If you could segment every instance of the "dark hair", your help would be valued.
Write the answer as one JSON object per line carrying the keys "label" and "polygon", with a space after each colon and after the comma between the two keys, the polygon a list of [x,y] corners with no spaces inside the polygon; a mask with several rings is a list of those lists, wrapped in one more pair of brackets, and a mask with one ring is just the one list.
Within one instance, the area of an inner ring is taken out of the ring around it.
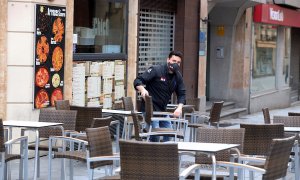
{"label": "dark hair", "polygon": [[171,58],[174,54],[174,56],[178,56],[179,57],[183,60],[183,53],[179,51],[172,51],[170,52],[168,57]]}

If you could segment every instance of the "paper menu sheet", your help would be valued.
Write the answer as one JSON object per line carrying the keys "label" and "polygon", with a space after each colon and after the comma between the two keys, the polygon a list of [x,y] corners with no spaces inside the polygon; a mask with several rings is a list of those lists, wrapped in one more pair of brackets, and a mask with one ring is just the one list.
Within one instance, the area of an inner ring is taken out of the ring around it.
{"label": "paper menu sheet", "polygon": [[107,61],[109,62],[104,62],[102,66],[102,71],[103,75],[102,73],[104,80],[105,78],[109,78],[113,77],[114,71],[114,62]]}
{"label": "paper menu sheet", "polygon": [[124,97],[125,93],[124,87],[124,83],[122,80],[121,82],[117,82],[115,86],[115,99],[119,99],[123,97]]}
{"label": "paper menu sheet", "polygon": [[103,82],[104,80],[103,85],[103,94],[111,94],[112,92],[113,80],[111,79],[104,79]]}
{"label": "paper menu sheet", "polygon": [[87,97],[90,98],[96,97],[100,97],[101,91],[101,77],[88,77],[87,84]]}
{"label": "paper menu sheet", "polygon": [[105,95],[103,101],[103,107],[104,109],[108,109],[112,107],[112,100],[111,95]]}
{"label": "paper menu sheet", "polygon": [[124,70],[125,66],[123,62],[121,61],[116,61],[115,64],[115,80],[124,80],[124,75],[125,71]]}
{"label": "paper menu sheet", "polygon": [[73,96],[72,101],[72,105],[79,106],[85,106],[85,67],[83,64],[79,64],[74,67],[73,68],[72,93]]}

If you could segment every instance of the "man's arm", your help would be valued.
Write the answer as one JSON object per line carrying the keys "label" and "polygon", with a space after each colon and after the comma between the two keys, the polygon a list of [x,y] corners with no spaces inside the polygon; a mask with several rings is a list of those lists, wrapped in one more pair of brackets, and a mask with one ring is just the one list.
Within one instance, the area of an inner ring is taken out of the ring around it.
{"label": "man's arm", "polygon": [[140,86],[136,86],[136,88],[138,91],[139,92],[140,92],[143,98],[144,100],[145,98],[145,96],[148,95],[149,97],[149,93],[148,92],[143,85],[138,85]]}
{"label": "man's arm", "polygon": [[141,94],[144,99],[146,95],[149,95],[148,91],[145,89],[144,85],[148,82],[153,78],[155,77],[155,69],[152,67],[151,67],[141,75],[137,77],[134,81],[134,87],[137,91],[141,93]]}

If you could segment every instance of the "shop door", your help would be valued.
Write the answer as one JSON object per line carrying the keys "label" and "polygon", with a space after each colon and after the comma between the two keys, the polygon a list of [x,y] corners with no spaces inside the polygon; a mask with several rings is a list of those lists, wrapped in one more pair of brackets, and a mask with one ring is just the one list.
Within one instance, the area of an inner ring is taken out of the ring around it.
{"label": "shop door", "polygon": [[139,57],[138,68],[138,74],[141,74],[151,66],[160,64],[166,62],[166,59],[170,51],[172,51],[174,46],[175,15],[173,14],[175,13],[156,10],[140,9],[139,37],[139,52],[138,59]]}

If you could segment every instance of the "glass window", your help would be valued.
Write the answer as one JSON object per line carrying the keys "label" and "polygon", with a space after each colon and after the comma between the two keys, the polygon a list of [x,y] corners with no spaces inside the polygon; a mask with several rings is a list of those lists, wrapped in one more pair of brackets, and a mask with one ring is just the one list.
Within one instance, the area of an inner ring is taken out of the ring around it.
{"label": "glass window", "polygon": [[275,88],[275,83],[276,61],[276,51],[277,43],[276,45],[277,35],[277,27],[272,25],[255,24],[254,27],[255,46],[254,51],[254,57],[252,77],[251,92],[255,92],[267,90]]}
{"label": "glass window", "polygon": [[74,29],[75,39],[77,35],[77,43],[74,47],[74,53],[126,53],[126,37],[127,28],[126,30],[127,18],[127,1],[117,0],[118,1],[108,0],[74,0]]}
{"label": "glass window", "polygon": [[290,60],[291,44],[291,29],[289,28],[285,28],[285,47],[283,63],[283,68],[282,75],[284,80],[283,84],[287,86],[289,85],[289,80],[290,72],[289,74],[290,66]]}

